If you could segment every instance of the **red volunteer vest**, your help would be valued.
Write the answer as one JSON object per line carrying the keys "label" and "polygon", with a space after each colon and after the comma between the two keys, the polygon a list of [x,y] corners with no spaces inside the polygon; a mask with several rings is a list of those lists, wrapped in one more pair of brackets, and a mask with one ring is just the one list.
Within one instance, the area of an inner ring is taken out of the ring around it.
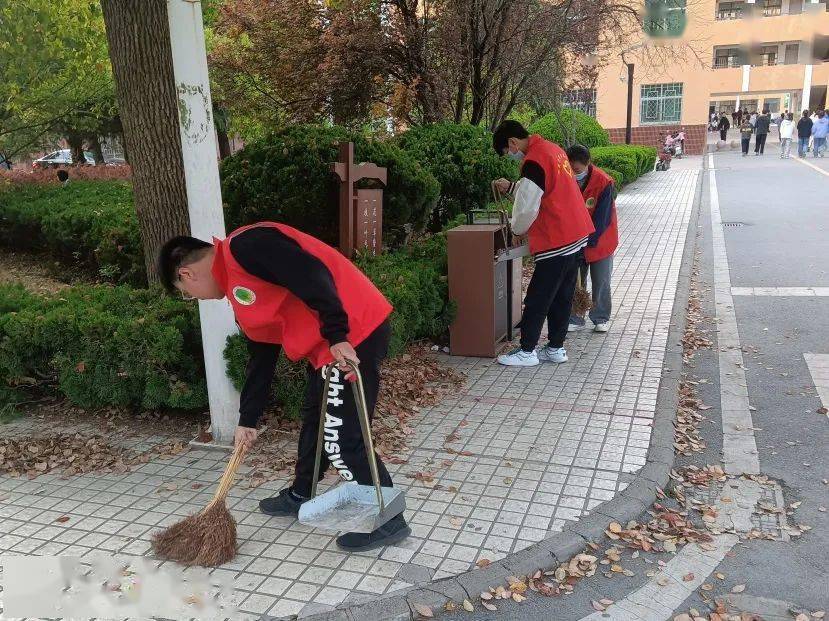
{"label": "red volunteer vest", "polygon": [[545,172],[545,186],[538,215],[528,232],[530,252],[535,254],[570,244],[592,233],[594,229],[590,215],[586,209],[579,186],[575,180],[566,153],[559,146],[535,134],[529,137],[529,143],[524,160],[536,162]]}
{"label": "red volunteer vest", "polygon": [[[613,201],[611,207],[611,219],[608,227],[599,238],[597,245],[591,248],[585,247],[584,252],[585,260],[589,263],[595,262],[611,256],[615,251],[618,245],[618,228],[615,201]],[[582,192],[588,211],[592,217],[600,196],[608,186],[613,184],[613,179],[602,170],[594,165],[591,165],[588,181]]]}
{"label": "red volunteer vest", "polygon": [[286,356],[294,362],[306,357],[317,370],[333,361],[329,344],[320,334],[321,324],[318,314],[285,288],[253,276],[240,266],[230,252],[230,241],[241,232],[257,226],[273,227],[299,244],[301,248],[318,259],[329,269],[349,322],[348,342],[355,347],[368,337],[391,314],[392,306],[368,278],[349,260],[337,250],[317,239],[288,226],[271,222],[264,222],[238,229],[223,240],[213,239],[216,252],[212,272],[231,304],[238,324],[246,336],[254,341],[281,344]]}

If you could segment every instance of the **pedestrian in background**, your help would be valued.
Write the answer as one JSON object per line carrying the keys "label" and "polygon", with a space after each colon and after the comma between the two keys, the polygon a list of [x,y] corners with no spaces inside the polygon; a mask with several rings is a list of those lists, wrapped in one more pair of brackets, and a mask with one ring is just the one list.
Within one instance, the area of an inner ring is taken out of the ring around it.
{"label": "pedestrian in background", "polygon": [[809,116],[809,110],[803,110],[802,115],[797,124],[798,142],[798,156],[802,158],[805,156],[809,149],[809,145],[813,123]]}
{"label": "pedestrian in background", "polygon": [[739,128],[741,138],[742,156],[745,157],[748,155],[751,137],[753,133],[754,129],[747,116],[745,117]]}
{"label": "pedestrian in background", "polygon": [[720,118],[718,125],[718,129],[720,133],[720,141],[726,141],[727,133],[730,128],[730,123],[725,113],[723,112]]}
{"label": "pedestrian in background", "polygon": [[823,152],[826,146],[827,135],[829,135],[829,116],[825,110],[820,110],[817,114],[818,118],[814,123],[812,128],[813,146],[813,152],[815,157],[823,157]]}
{"label": "pedestrian in background", "polygon": [[[514,233],[527,235],[536,266],[527,289],[520,327],[521,331],[520,348],[498,357],[498,363],[509,366],[536,366],[541,361],[562,363],[568,360],[564,345],[582,251],[595,229],[564,149],[536,134],[530,135],[518,121],[504,120],[493,133],[493,147],[496,153],[521,162],[521,178],[514,185],[504,178],[495,181],[499,188],[514,195],[511,223]],[[536,351],[545,319],[547,323],[549,344]]]}
{"label": "pedestrian in background", "polygon": [[756,127],[756,123],[758,115],[757,115],[756,111],[755,111],[751,113],[750,118],[749,120],[753,127]]}
{"label": "pedestrian in background", "polygon": [[[589,149],[582,145],[574,145],[567,149],[567,155],[594,226],[595,230],[588,238],[588,242],[583,252],[587,270],[582,269],[583,286],[586,280],[586,272],[589,271],[591,283],[592,305],[589,311],[589,317],[594,326],[594,332],[603,333],[608,332],[611,309],[611,276],[614,253],[618,245],[618,233],[617,214],[614,199],[614,182],[610,176],[591,162]],[[585,327],[585,317],[570,315],[568,332],[580,330]]]}
{"label": "pedestrian in background", "polygon": [[762,155],[764,152],[764,148],[771,121],[771,117],[767,108],[758,116],[754,125],[755,133],[755,156]]}
{"label": "pedestrian in background", "polygon": [[743,114],[742,110],[738,109],[736,112],[736,120],[737,126],[741,125],[743,121]]}
{"label": "pedestrian in background", "polygon": [[795,125],[793,119],[793,115],[787,112],[784,117],[779,126],[780,144],[780,157],[788,159],[790,156],[791,144],[795,129]]}

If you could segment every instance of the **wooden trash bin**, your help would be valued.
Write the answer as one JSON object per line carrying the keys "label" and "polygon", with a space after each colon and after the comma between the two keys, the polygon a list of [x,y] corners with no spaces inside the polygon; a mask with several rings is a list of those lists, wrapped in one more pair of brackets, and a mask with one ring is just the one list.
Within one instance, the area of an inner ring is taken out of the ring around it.
{"label": "wooden trash bin", "polygon": [[495,357],[500,343],[511,339],[513,330],[520,320],[522,307],[522,257],[528,254],[527,245],[505,248],[506,238],[504,226],[500,224],[471,224],[456,227],[448,231],[448,270],[449,298],[456,303],[456,317],[450,328],[450,351],[451,355],[490,357]]}

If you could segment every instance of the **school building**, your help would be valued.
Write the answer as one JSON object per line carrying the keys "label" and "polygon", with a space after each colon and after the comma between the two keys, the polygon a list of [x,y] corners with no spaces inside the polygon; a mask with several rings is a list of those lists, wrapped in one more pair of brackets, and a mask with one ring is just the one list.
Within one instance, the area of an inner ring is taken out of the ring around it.
{"label": "school building", "polygon": [[[737,108],[752,111],[768,108],[774,114],[789,110],[799,116],[802,110],[826,108],[829,82],[829,17],[826,0],[646,0],[646,8],[661,7],[645,16],[645,28],[658,37],[650,37],[643,32],[639,41],[628,41],[623,48],[598,50],[598,78],[593,89],[579,89],[566,95],[581,108],[593,114],[615,142],[625,142],[628,87],[628,65],[633,64],[632,115],[632,142],[651,145],[661,144],[667,132],[683,129],[687,135],[686,152],[702,153],[705,147],[707,123],[712,112],[732,112]],[[673,33],[683,31],[678,38],[658,36],[662,27]]]}

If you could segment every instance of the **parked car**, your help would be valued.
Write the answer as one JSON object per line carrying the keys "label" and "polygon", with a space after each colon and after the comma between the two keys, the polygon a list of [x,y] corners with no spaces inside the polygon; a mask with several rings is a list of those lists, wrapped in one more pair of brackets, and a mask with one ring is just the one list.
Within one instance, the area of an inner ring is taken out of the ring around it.
{"label": "parked car", "polygon": [[[51,153],[43,157],[33,161],[32,166],[33,169],[43,169],[51,167],[54,168],[73,164],[70,149],[63,149]],[[91,152],[85,151],[84,153],[86,164],[95,166],[94,156]]]}

